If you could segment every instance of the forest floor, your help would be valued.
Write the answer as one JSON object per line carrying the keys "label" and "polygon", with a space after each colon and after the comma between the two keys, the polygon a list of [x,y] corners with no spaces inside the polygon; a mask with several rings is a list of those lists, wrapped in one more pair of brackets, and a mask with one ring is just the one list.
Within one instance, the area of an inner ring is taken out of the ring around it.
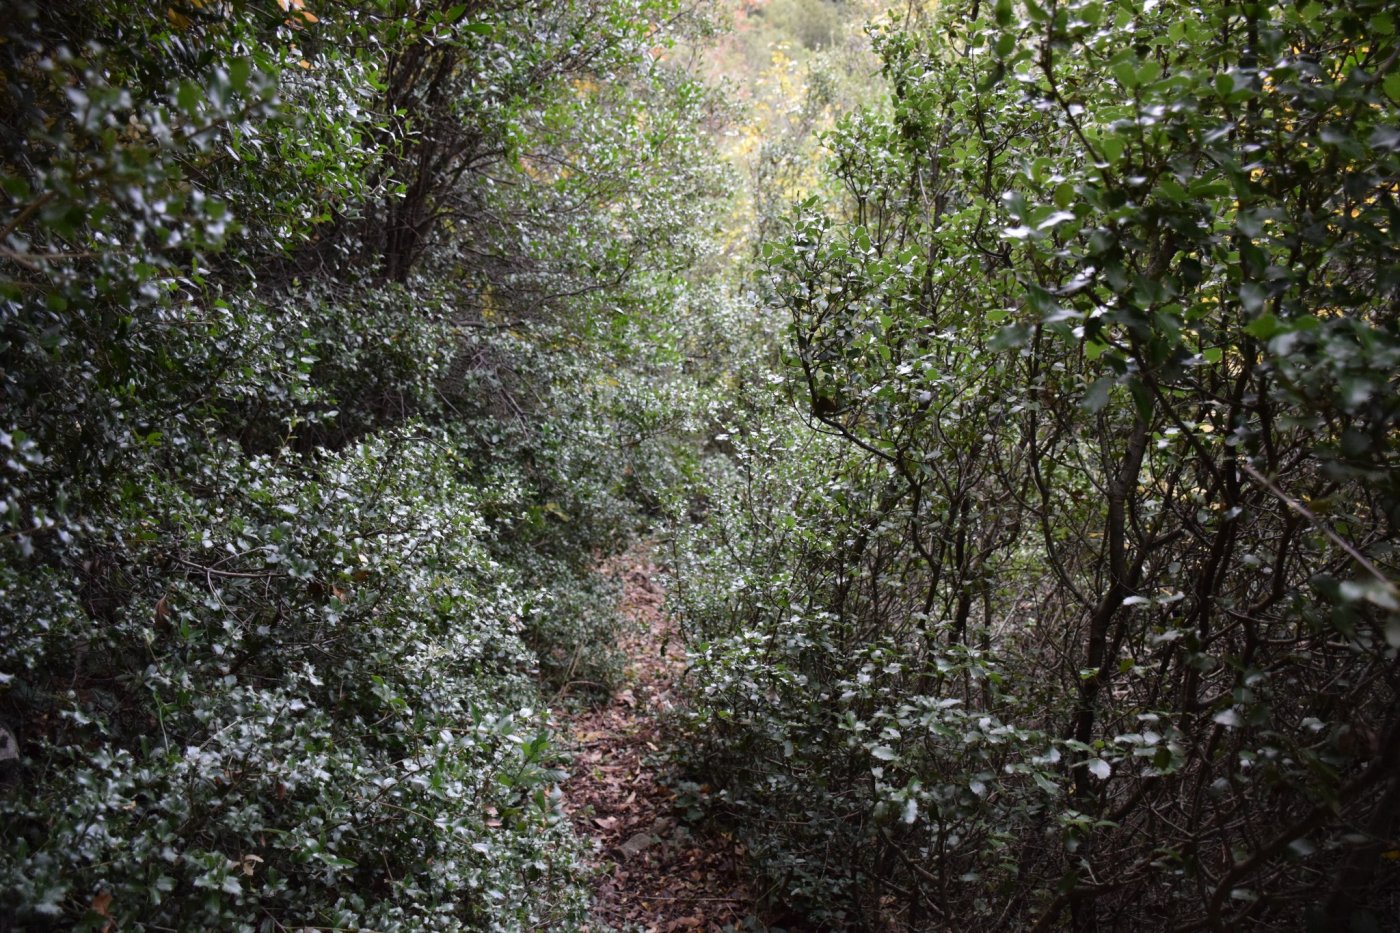
{"label": "forest floor", "polygon": [[604,572],[621,577],[624,624],[619,646],[627,658],[625,682],[605,704],[575,712],[559,712],[562,731],[571,738],[574,760],[563,790],[569,814],[579,835],[595,840],[594,866],[599,870],[595,884],[593,916],[599,927],[661,933],[682,930],[764,929],[755,919],[754,898],[742,875],[743,849],[731,838],[686,825],[674,789],[666,783],[673,777],[665,757],[664,720],[679,701],[676,686],[685,666],[682,640],[674,620],[663,611],[664,593],[657,581],[658,569],[644,550],[636,550],[606,563]]}

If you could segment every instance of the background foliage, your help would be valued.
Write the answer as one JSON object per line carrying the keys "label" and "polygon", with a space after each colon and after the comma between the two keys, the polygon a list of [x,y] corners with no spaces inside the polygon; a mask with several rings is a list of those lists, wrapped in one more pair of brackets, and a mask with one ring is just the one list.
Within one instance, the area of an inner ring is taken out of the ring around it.
{"label": "background foliage", "polygon": [[326,5],[283,0],[147,3],[8,3],[0,17],[0,181],[0,720],[19,737],[21,764],[0,789],[0,922],[33,929],[554,928],[580,923],[587,907],[579,852],[554,790],[561,762],[547,732],[541,693],[577,681],[607,690],[617,675],[611,590],[591,573],[597,556],[626,542],[650,512],[681,496],[683,438],[699,374],[683,360],[720,305],[684,275],[707,250],[712,200],[723,182],[702,134],[712,95],[663,53],[680,36],[692,42],[711,27],[672,0],[482,3],[382,0]]}
{"label": "background foliage", "polygon": [[586,921],[581,850],[561,816],[549,698],[609,690],[619,675],[611,591],[591,573],[599,557],[666,521],[675,599],[691,648],[683,796],[742,834],[777,920],[802,929],[1383,929],[1400,921],[1396,400],[1400,51],[1387,5],[980,2],[899,5],[868,29],[878,60],[857,51],[865,4],[796,0],[736,4],[735,34],[711,58],[749,78],[720,94],[697,79],[715,25],[681,1],[190,0],[161,7],[107,0],[5,6],[0,32],[0,717],[22,753],[0,776],[0,923],[36,928],[570,928]]}
{"label": "background foliage", "polygon": [[1395,587],[1396,160],[1400,87],[1393,15],[1384,5],[1014,3],[1004,0],[907,8],[874,27],[890,108],[856,110],[826,135],[828,178],[840,187],[797,204],[785,233],[765,244],[767,306],[791,321],[779,389],[753,392],[721,427],[735,454],[714,467],[715,515],[677,540],[680,603],[694,642],[692,737],[696,775],[744,834],[779,902],[825,928],[1381,929],[1396,922],[1400,608]]}

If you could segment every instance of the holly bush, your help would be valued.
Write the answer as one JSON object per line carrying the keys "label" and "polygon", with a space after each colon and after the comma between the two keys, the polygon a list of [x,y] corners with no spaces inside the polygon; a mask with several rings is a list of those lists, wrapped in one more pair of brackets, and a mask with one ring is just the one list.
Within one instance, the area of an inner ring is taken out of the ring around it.
{"label": "holly bush", "polygon": [[872,29],[889,91],[888,106],[851,113],[828,137],[827,172],[842,190],[794,206],[787,234],[765,244],[767,306],[790,321],[780,390],[754,399],[723,428],[738,450],[717,475],[716,514],[681,537],[677,561],[681,601],[694,629],[694,765],[769,872],[775,897],[829,927],[977,928],[1376,929],[1395,923],[1400,619],[1396,592],[1397,152],[1400,79],[1393,12],[1383,4],[997,2],[912,7]]}
{"label": "holly bush", "polygon": [[0,721],[18,738],[19,759],[0,784],[0,925],[37,929],[520,929],[577,927],[586,919],[586,873],[557,791],[565,762],[547,723],[546,699],[571,679],[609,688],[619,676],[612,591],[593,575],[597,560],[626,543],[661,503],[684,498],[680,440],[704,378],[677,355],[722,309],[687,296],[687,271],[705,254],[712,201],[724,189],[699,127],[716,102],[682,67],[660,64],[660,51],[709,27],[672,0],[450,4],[431,0],[84,2],[7,4],[0,16]]}

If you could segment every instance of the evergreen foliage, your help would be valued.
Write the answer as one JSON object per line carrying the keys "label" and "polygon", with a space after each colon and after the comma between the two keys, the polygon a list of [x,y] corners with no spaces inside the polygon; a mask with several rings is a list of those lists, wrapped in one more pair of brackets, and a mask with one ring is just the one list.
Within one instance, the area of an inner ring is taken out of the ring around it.
{"label": "evergreen foliage", "polygon": [[950,929],[1382,929],[1400,920],[1396,869],[1400,734],[1396,420],[1400,54],[1388,5],[976,2],[913,8],[874,30],[891,108],[853,112],[826,138],[839,195],[797,205],[787,235],[765,244],[768,306],[790,320],[784,388],[733,413],[723,427],[738,453],[715,471],[715,518],[682,535],[676,554],[681,604],[695,643],[693,733],[697,779],[711,783],[783,902],[824,927]]}
{"label": "evergreen foliage", "polygon": [[0,9],[0,733],[0,846],[0,926],[30,929],[572,929],[588,923],[584,847],[564,817],[548,703],[609,693],[621,679],[613,590],[593,572],[600,559],[661,526],[689,651],[678,804],[741,835],[774,919],[794,929],[1383,929],[1400,923],[1400,461],[1400,55],[1394,12],[1377,0],[1301,4],[978,0],[903,4],[869,27],[886,96],[872,104],[847,25],[866,2],[736,3],[752,33],[729,54],[767,70],[729,153],[751,187],[738,189],[710,136],[738,111],[692,70],[715,25],[684,0],[169,0],[18,0]]}
{"label": "evergreen foliage", "polygon": [[595,558],[629,540],[647,511],[673,500],[685,462],[675,442],[692,407],[678,306],[704,320],[716,304],[682,278],[705,250],[708,212],[721,178],[698,132],[714,102],[681,68],[659,62],[671,42],[709,28],[672,0],[482,3],[376,0],[355,3],[78,1],[7,4],[0,14],[0,181],[0,720],[19,737],[20,767],[0,790],[0,925],[35,929],[517,929],[577,926],[587,907],[580,851],[558,801],[559,755],[547,731],[540,689],[578,679],[608,690],[617,676],[611,591],[592,575]]}

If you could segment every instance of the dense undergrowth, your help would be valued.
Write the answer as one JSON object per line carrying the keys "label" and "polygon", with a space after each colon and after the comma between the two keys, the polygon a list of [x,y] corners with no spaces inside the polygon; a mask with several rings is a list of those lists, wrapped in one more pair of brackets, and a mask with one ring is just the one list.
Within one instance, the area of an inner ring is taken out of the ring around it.
{"label": "dense undergrowth", "polygon": [[856,37],[869,3],[742,0],[726,58],[762,71],[738,94],[694,79],[714,24],[682,0],[356,0],[184,0],[152,8],[129,0],[7,3],[0,18],[0,738],[18,737],[18,758],[0,754],[0,924],[33,929],[567,929],[587,922],[582,846],[560,816],[560,767],[543,706],[617,684],[614,594],[593,568],[644,529],[668,539],[674,605],[689,640],[681,802],[741,835],[771,915],[790,929],[1383,929],[1400,919],[1400,598],[1396,589],[1400,88],[1395,16],[1385,5],[971,2],[893,4],[868,32],[879,58],[878,91]]}
{"label": "dense undergrowth", "polygon": [[587,910],[578,843],[559,813],[559,757],[545,728],[544,697],[566,683],[606,691],[618,678],[613,593],[592,572],[598,557],[628,542],[646,516],[681,499],[692,459],[681,445],[703,395],[713,331],[731,330],[725,293],[692,286],[683,274],[705,258],[711,205],[722,181],[700,131],[716,112],[713,96],[663,57],[671,41],[709,28],[677,4],[600,0],[565,3],[171,3],[85,2],[6,5],[0,16],[0,154],[5,200],[0,234],[0,720],[19,742],[0,794],[0,927],[113,929],[521,929],[577,926]]}
{"label": "dense undergrowth", "polygon": [[745,840],[775,909],[804,929],[1388,929],[1400,921],[1400,706],[1396,422],[1400,95],[1394,13],[1382,4],[999,3],[906,4],[874,30],[889,105],[856,110],[827,135],[826,182],[792,210],[785,233],[765,243],[764,307],[787,319],[786,365],[734,403],[720,426],[732,456],[710,462],[711,520],[677,535],[675,592],[694,655],[688,746],[696,784]]}

